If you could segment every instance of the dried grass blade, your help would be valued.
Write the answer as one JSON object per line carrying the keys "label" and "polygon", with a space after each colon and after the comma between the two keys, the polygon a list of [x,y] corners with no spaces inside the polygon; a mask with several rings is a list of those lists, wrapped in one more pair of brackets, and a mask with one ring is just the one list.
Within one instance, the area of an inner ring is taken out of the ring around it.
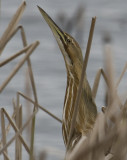
{"label": "dried grass blade", "polygon": [[[29,58],[28,58],[27,62],[28,66],[29,74],[32,87],[34,97],[35,101],[33,112],[37,109],[35,108],[39,106],[37,106],[38,101],[36,89],[35,85],[34,78],[32,70],[31,62]],[[31,141],[30,146],[30,158],[28,159],[33,160],[34,148],[34,141],[35,127],[35,123],[36,117],[33,117],[31,125],[31,139],[30,143]]]}
{"label": "dried grass blade", "polygon": [[108,106],[112,106],[111,105],[114,101],[116,97],[116,93],[115,95],[116,91],[115,86],[114,81],[115,83],[114,78],[114,69],[113,65],[112,54],[111,47],[107,46],[105,49],[105,60],[106,72],[107,74],[109,87],[108,88]]}
{"label": "dried grass blade", "polygon": [[10,160],[6,152],[3,152],[3,154],[6,159],[6,160]]}
{"label": "dried grass blade", "polygon": [[[23,26],[20,25],[15,28],[14,29],[11,33],[9,37],[6,37],[6,43],[7,45],[8,41],[10,41],[16,33],[20,30],[22,30]],[[5,46],[4,45],[4,47],[5,47]]]}
{"label": "dried grass blade", "polygon": [[[32,68],[31,61],[29,57],[27,60],[29,74],[30,78],[33,91],[34,97],[36,102],[38,102],[37,94],[35,84],[33,73]],[[24,48],[25,47],[27,46],[27,42],[24,30],[23,26],[21,29],[21,35]]]}
{"label": "dried grass blade", "polygon": [[[3,145],[6,145],[6,134],[5,125],[5,121],[4,116],[3,109],[1,109],[1,127],[2,135],[2,139]],[[4,160],[7,160],[6,156],[4,154]],[[7,154],[7,147],[4,152]]]}
{"label": "dried grass blade", "polygon": [[23,138],[20,134],[21,134],[21,132],[14,123],[11,118],[8,114],[4,108],[3,111],[7,118],[11,124],[16,133],[16,134],[20,131],[19,137],[27,152],[30,153],[29,147],[28,147]]}
{"label": "dried grass blade", "polygon": [[[22,152],[22,145],[20,139],[19,141],[19,137],[17,137],[15,143],[15,159],[18,160],[16,159],[21,160]],[[16,125],[18,128],[19,130],[22,126],[22,106],[18,107],[17,105],[16,115],[15,119],[16,123]],[[21,134],[19,135],[22,135],[22,131]]]}
{"label": "dried grass blade", "polygon": [[[6,136],[8,134],[10,129],[11,125],[9,122],[6,128]],[[16,114],[15,111],[14,111],[11,118],[14,119]],[[1,138],[0,144],[0,148],[1,148],[2,140]]]}
{"label": "dried grass blade", "polygon": [[[24,90],[25,94],[26,95],[29,97],[32,97],[31,86],[30,82],[29,81],[29,77],[28,68],[26,68],[25,73],[25,92]],[[30,103],[27,99],[23,99],[25,100],[25,106],[27,107],[24,108],[26,113],[27,113],[26,116],[26,118],[29,117],[32,112],[32,108],[31,105],[32,107],[31,101]],[[26,137],[29,143],[30,141],[31,127],[31,125],[29,124],[26,129],[26,136],[28,137]],[[19,94],[18,92],[17,94]]]}
{"label": "dried grass blade", "polygon": [[[19,129],[23,128],[22,127],[22,106],[20,106],[19,111],[20,115],[19,113]],[[22,160],[22,144],[20,140],[19,143],[19,160]],[[22,135],[22,132],[21,133]]]}
{"label": "dried grass blade", "polygon": [[27,59],[32,53],[39,43],[37,40],[36,42],[32,44],[32,45],[28,50],[26,54],[22,59],[10,74],[7,79],[6,79],[2,85],[1,87],[0,85],[0,92],[4,91],[3,90],[9,82],[18,71],[25,62]]}
{"label": "dried grass blade", "polygon": [[24,48],[26,45],[27,47],[27,42],[25,32],[23,26],[21,26],[21,36]]}
{"label": "dried grass blade", "polygon": [[105,70],[101,69],[101,72],[104,79],[108,87],[109,87],[109,84],[107,76],[104,71]]}
{"label": "dried grass blade", "polygon": [[114,87],[118,88],[119,84],[123,77],[127,69],[127,63],[126,63],[120,76],[116,83],[116,86]]}
{"label": "dried grass blade", "polygon": [[[38,104],[36,104],[39,108],[45,112],[53,118],[59,122],[62,123],[62,120],[57,117],[53,114],[40,105]],[[31,99],[25,95],[20,92],[17,93],[19,94],[24,98],[31,102],[33,104],[35,104],[35,102]]]}
{"label": "dried grass blade", "polygon": [[95,99],[96,97],[97,92],[100,80],[101,73],[101,69],[99,69],[96,75],[93,86],[92,91],[93,98]]}
{"label": "dried grass blade", "polygon": [[104,79],[104,80],[106,83],[107,87],[109,87],[109,84],[107,76],[102,68],[100,69],[99,69],[96,75],[93,86],[92,93],[94,98],[96,98],[96,94],[98,89],[98,87],[100,80],[100,76],[102,75]]}
{"label": "dried grass blade", "polygon": [[21,55],[28,50],[31,46],[30,44],[29,46],[27,46],[12,56],[1,62],[0,61],[0,66],[1,68],[4,64],[5,65],[14,59]]}
{"label": "dried grass blade", "polygon": [[26,4],[25,0],[18,9],[14,15],[12,19],[4,33],[0,40],[0,54],[1,54],[7,42],[8,36],[9,38],[11,34],[15,28],[21,17],[26,5]]}
{"label": "dried grass blade", "polygon": [[[106,74],[102,68],[101,71],[101,72],[104,79],[109,90],[110,84],[109,83],[109,79],[108,79]],[[116,91],[115,94],[116,98],[117,96],[117,100],[119,104],[119,106],[122,106],[121,100],[120,99]]]}
{"label": "dried grass blade", "polygon": [[13,136],[11,140],[8,142],[7,142],[5,146],[2,146],[4,147],[0,150],[0,154],[2,154],[7,147],[15,140],[15,138],[19,136],[20,134],[26,127],[33,117],[34,117],[38,110],[37,110],[34,112],[33,113],[31,116],[26,122],[21,129],[17,132],[16,132],[15,136]]}
{"label": "dried grass blade", "polygon": [[[37,106],[36,104],[39,103],[38,102],[37,94],[35,85],[34,78],[32,70],[32,67],[31,62],[29,57],[27,60],[27,61],[29,73],[31,83],[34,97],[36,103],[35,106],[34,105],[34,110],[33,110],[34,112]],[[34,143],[34,139],[35,127],[35,118],[34,116],[32,121],[31,128],[31,137],[30,152],[30,160],[34,159],[33,158]],[[27,42],[25,34],[23,27],[22,26],[21,35],[24,47],[27,45]]]}
{"label": "dried grass blade", "polygon": [[[15,160],[19,159],[19,137],[17,137],[15,141]],[[19,106],[17,106],[16,108],[16,112],[15,123],[18,131],[19,127],[18,129],[19,125]],[[16,133],[16,128],[15,131]],[[11,121],[11,123],[12,123],[12,122]],[[13,128],[14,128],[14,127],[13,126]]]}

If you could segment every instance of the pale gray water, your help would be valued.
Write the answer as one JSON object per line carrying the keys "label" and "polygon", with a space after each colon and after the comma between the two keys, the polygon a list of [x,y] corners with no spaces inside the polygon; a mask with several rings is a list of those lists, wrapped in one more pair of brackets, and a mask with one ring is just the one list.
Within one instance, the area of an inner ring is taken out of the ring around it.
{"label": "pale gray water", "polygon": [[[39,105],[40,104],[44,106],[57,116],[61,118],[64,99],[65,90],[66,86],[66,72],[64,63],[63,58],[58,47],[54,38],[49,28],[40,14],[36,6],[36,5],[40,5],[55,21],[59,13],[64,12],[70,19],[73,15],[80,4],[84,5],[85,9],[84,22],[85,20],[84,35],[84,39],[82,47],[84,54],[88,35],[91,18],[93,16],[97,16],[97,19],[91,52],[91,53],[87,70],[88,79],[91,86],[92,86],[95,75],[98,69],[103,66],[103,51],[102,38],[104,33],[111,34],[112,40],[112,46],[115,59],[116,73],[117,77],[119,75],[125,63],[126,63],[127,55],[127,10],[126,11],[127,1],[125,0],[96,0],[92,1],[88,0],[63,0],[39,0],[34,1],[28,0],[27,3],[27,7],[20,22],[24,26],[27,37],[28,43],[34,42],[36,40],[40,40],[40,45],[32,55],[31,57],[34,74],[39,101]],[[42,150],[50,147],[64,152],[64,146],[62,138],[61,129],[61,124],[50,117],[41,111],[40,111],[37,116],[36,124],[35,145],[37,153]],[[1,94],[0,97],[0,102],[1,107],[6,106],[10,113],[12,112],[12,98],[16,96],[16,91],[24,92],[25,85],[24,84],[25,79],[24,76],[25,67],[23,67],[18,73],[15,77]],[[21,1],[17,0],[3,0],[1,3],[0,30],[0,37],[9,22],[12,16],[15,12]],[[21,41],[18,34],[8,45],[4,51],[2,56],[1,61],[7,57],[22,48]],[[18,59],[5,66],[0,69],[1,78],[0,79],[0,85],[2,83],[19,59]],[[104,103],[104,81],[102,80],[100,85],[99,90],[96,100],[98,108],[100,108]],[[119,88],[121,93],[126,93],[127,83],[126,85],[127,74],[125,74],[124,78],[121,83]],[[47,159],[49,160],[56,159],[60,159],[50,153]]]}

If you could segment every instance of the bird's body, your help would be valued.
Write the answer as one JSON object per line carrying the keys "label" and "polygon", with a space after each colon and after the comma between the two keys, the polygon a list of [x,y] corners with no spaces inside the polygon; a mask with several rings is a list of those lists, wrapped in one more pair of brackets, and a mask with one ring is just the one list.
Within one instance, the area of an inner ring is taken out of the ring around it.
{"label": "bird's body", "polygon": [[[72,117],[73,115],[75,102],[79,85],[82,70],[83,64],[83,58],[82,53],[80,47],[73,37],[66,33],[61,30],[55,23],[47,14],[44,10],[39,7],[39,9],[52,31],[56,39],[60,49],[63,55],[66,67],[67,75],[67,84],[65,96],[63,111],[63,120],[62,129],[65,146],[67,146],[70,129],[72,121]],[[69,149],[72,149],[79,140],[82,135],[87,135],[87,134],[93,127],[96,118],[97,112],[96,106],[92,97],[92,94],[91,89],[87,80],[87,78],[85,74],[84,82],[81,95],[78,113],[77,114],[75,126],[73,136],[71,137],[71,141],[69,145]]]}
{"label": "bird's body", "polygon": [[[80,100],[79,108],[76,120],[75,128],[70,147],[71,148],[77,143],[82,135],[86,135],[92,128],[96,118],[97,113],[96,106],[93,100],[91,90],[88,82],[86,76],[85,77],[82,92]],[[69,136],[68,136],[69,134],[72,121],[72,119],[74,108],[76,98],[79,85],[82,68],[83,63],[82,65],[80,62],[78,62],[79,64],[75,64],[75,66],[71,68],[70,73],[68,70],[67,73],[67,84],[65,96],[63,111],[63,124],[62,128],[63,132],[63,136],[65,144],[66,146],[68,141]],[[79,65],[78,69],[77,69],[74,68],[76,67]],[[77,74],[76,71],[76,70],[77,70]]]}

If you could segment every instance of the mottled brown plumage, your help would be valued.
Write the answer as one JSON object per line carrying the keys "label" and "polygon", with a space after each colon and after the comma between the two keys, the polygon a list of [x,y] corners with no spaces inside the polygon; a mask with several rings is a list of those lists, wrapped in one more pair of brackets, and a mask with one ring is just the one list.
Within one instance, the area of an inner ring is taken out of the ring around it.
{"label": "mottled brown plumage", "polygon": [[[83,64],[83,59],[82,52],[79,45],[78,44],[74,39],[73,37],[66,33],[61,30],[55,23],[47,14],[44,10],[39,7],[39,9],[41,13],[51,29],[56,39],[64,58],[67,74],[67,84],[65,97],[63,111],[63,120],[62,129],[65,146],[67,145],[70,129],[74,107],[75,102],[78,88],[82,70]],[[71,138],[71,142],[69,145],[70,150],[79,140],[82,135],[87,135],[87,133],[92,129],[96,118],[97,112],[96,106],[92,97],[92,94],[91,89],[87,80],[87,79],[86,75],[85,75],[80,102],[78,113],[76,118],[76,122],[74,132],[72,137]]]}

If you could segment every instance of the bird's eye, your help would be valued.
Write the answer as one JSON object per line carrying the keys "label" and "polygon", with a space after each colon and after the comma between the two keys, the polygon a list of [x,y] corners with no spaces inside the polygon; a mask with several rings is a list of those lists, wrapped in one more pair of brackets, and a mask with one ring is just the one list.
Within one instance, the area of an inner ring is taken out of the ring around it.
{"label": "bird's eye", "polygon": [[67,37],[67,42],[70,43],[71,43],[71,40],[68,38]]}

